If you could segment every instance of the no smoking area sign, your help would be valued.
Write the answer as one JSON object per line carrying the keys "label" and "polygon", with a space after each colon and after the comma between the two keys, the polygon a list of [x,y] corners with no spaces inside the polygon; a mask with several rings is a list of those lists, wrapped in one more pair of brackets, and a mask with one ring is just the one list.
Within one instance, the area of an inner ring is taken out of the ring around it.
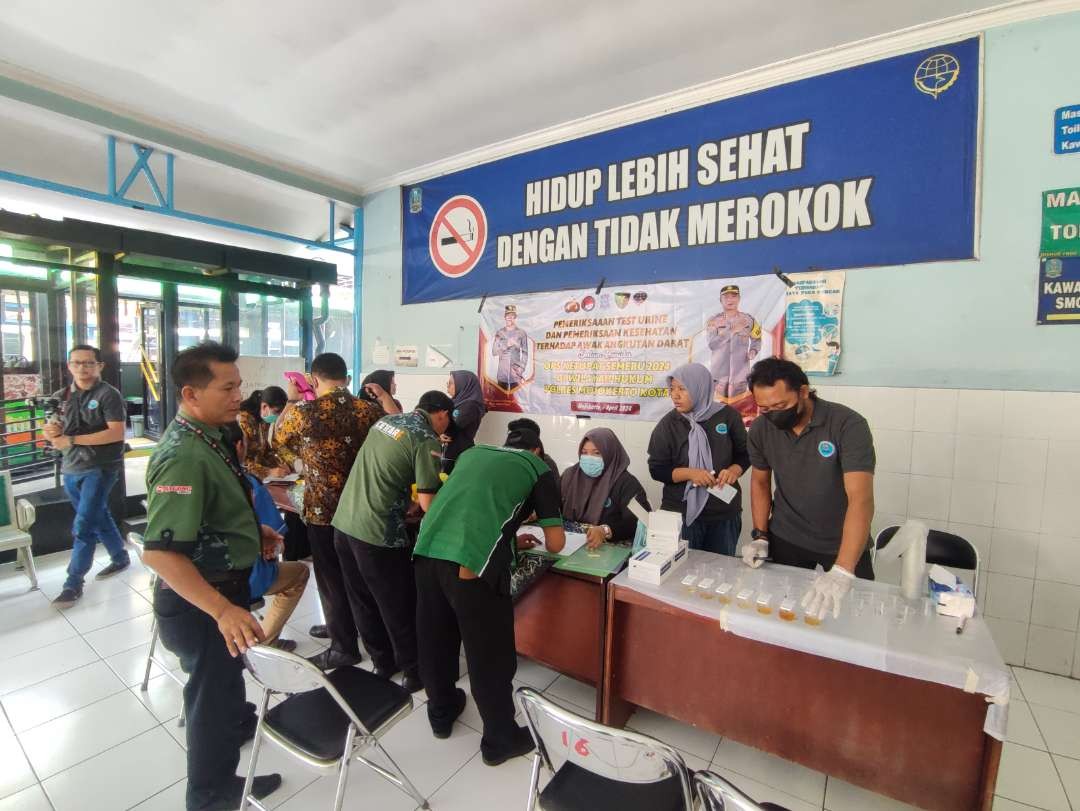
{"label": "no smoking area sign", "polygon": [[471,196],[459,195],[448,200],[440,207],[432,223],[429,239],[429,250],[432,261],[438,271],[445,276],[453,278],[465,275],[475,267],[484,250],[487,236],[487,222],[485,213],[479,203]]}

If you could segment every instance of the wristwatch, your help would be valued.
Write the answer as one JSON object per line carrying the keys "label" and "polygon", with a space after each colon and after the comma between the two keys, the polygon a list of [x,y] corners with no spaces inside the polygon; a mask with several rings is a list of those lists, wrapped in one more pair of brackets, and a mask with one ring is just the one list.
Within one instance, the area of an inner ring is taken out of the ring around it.
{"label": "wristwatch", "polygon": [[750,534],[752,540],[769,540],[769,535],[767,530],[761,530],[754,528]]}
{"label": "wristwatch", "polygon": [[603,524],[605,525],[600,525],[606,539],[609,540],[613,537],[613,533],[609,525]]}

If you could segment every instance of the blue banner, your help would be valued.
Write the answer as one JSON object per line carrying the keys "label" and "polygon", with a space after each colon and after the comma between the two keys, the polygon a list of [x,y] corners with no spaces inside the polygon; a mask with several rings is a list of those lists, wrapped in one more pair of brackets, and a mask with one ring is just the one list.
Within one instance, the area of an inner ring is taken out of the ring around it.
{"label": "blue banner", "polygon": [[1080,324],[1080,257],[1041,257],[1038,288],[1037,324]]}
{"label": "blue banner", "polygon": [[742,276],[821,269],[837,269],[973,258],[975,254],[976,185],[980,75],[979,37],[925,51],[891,58],[720,101],[493,162],[403,188],[403,302],[408,303],[587,287],[606,280],[606,286]]}

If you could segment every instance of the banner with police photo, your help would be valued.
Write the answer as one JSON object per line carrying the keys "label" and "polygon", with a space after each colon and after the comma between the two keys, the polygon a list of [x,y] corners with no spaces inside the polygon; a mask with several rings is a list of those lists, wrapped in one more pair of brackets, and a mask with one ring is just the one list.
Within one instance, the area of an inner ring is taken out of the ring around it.
{"label": "banner with police photo", "polygon": [[713,371],[716,399],[733,405],[751,419],[757,412],[745,382],[751,366],[759,358],[782,353],[787,286],[776,275],[691,282],[675,285],[641,285],[535,294],[487,299],[482,310],[478,369],[489,409],[506,411],[566,415],[594,415],[655,421],[671,408],[666,379],[673,368],[691,361],[703,363]]}
{"label": "banner with police photo", "polygon": [[403,187],[403,304],[571,289],[600,285],[633,291],[643,284],[771,274],[775,266],[786,273],[970,259],[976,256],[978,126],[981,94],[981,40],[977,37],[860,65],[705,104],[533,150]]}

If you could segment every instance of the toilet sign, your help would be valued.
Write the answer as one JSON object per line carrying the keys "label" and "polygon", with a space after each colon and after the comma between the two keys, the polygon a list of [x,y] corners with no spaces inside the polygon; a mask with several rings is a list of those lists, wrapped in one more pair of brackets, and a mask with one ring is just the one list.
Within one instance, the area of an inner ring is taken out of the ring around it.
{"label": "toilet sign", "polygon": [[452,278],[464,276],[475,267],[483,253],[487,237],[487,219],[482,207],[474,198],[466,195],[459,195],[451,198],[442,205],[434,217],[430,231],[429,242],[430,257],[435,267],[442,275]]}
{"label": "toilet sign", "polygon": [[1080,186],[1050,190],[1042,192],[1042,230],[1040,248],[1040,254],[1045,257],[1071,257],[1080,256]]}
{"label": "toilet sign", "polygon": [[1054,118],[1054,153],[1061,154],[1080,153],[1080,103],[1055,109]]}

